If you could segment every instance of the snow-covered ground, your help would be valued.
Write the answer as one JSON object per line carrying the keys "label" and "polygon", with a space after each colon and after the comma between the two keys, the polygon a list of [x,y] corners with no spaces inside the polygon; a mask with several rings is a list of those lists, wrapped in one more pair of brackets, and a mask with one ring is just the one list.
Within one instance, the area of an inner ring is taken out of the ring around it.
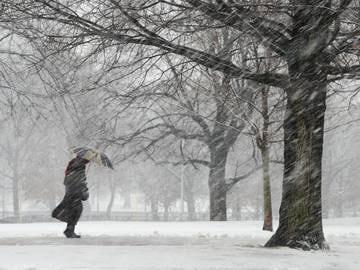
{"label": "snow-covered ground", "polygon": [[83,235],[81,239],[66,239],[61,235],[65,225],[61,223],[0,224],[0,269],[65,269],[211,269],[286,270],[360,270],[360,218],[324,220],[324,226],[326,237],[331,247],[331,251],[313,251],[307,252],[284,248],[264,248],[263,245],[272,233],[261,231],[261,222],[255,221],[229,222],[173,222],[169,223],[155,222],[80,222],[77,228],[77,232]]}

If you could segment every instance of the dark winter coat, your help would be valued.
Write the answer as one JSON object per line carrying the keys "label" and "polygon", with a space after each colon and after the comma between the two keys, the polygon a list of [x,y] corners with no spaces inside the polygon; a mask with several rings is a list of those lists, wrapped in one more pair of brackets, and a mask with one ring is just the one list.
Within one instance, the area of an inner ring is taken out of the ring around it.
{"label": "dark winter coat", "polygon": [[82,201],[87,199],[89,195],[88,193],[88,189],[86,181],[86,177],[85,173],[86,165],[88,162],[87,160],[80,158],[76,158],[72,160],[71,160],[68,165],[65,172],[64,184],[65,186],[65,193],[68,194],[73,194],[71,195],[77,194],[81,197]]}
{"label": "dark winter coat", "polygon": [[79,158],[75,158],[70,161],[66,169],[65,174],[64,182],[65,188],[65,195],[63,199],[59,205],[54,209],[51,216],[57,219],[68,223],[75,226],[80,217],[83,209],[82,204],[82,200],[87,200],[89,196],[86,180],[85,172],[87,160]]}

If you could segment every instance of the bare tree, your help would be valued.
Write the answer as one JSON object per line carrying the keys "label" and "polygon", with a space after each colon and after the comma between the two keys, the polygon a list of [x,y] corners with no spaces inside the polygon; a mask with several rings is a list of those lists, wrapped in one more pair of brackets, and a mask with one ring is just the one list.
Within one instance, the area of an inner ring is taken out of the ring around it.
{"label": "bare tree", "polygon": [[[114,0],[85,2],[88,8],[84,9],[78,1],[70,1],[64,4],[60,1],[48,0],[30,0],[18,2],[4,2],[9,14],[20,12],[23,20],[28,18],[58,23],[57,32],[41,29],[41,36],[46,39],[51,38],[62,44],[66,43],[75,46],[93,39],[115,46],[119,44],[134,44],[152,46],[167,52],[183,56],[196,63],[223,73],[225,77],[240,77],[284,89],[287,97],[286,114],[284,121],[284,169],[283,192],[279,227],[266,246],[282,245],[305,248],[326,248],[322,227],[321,186],[321,161],[323,145],[324,116],[326,108],[327,87],[330,83],[348,76],[355,76],[360,69],[351,55],[358,54],[358,2],[350,0],[330,1],[318,0],[310,2],[302,0],[269,2],[265,1],[215,1],[202,1],[194,0],[163,2],[165,1],[152,1],[144,5],[143,1],[121,2]],[[187,45],[187,38],[181,39],[183,32],[199,31],[205,27],[209,27],[208,18],[216,21],[210,27],[229,27],[239,32],[258,37],[264,45],[278,55],[284,62],[285,68],[279,72],[258,73],[240,66],[223,56],[201,51]],[[168,16],[161,13],[164,9],[172,12]],[[181,20],[191,24],[180,25]],[[103,16],[104,11],[109,16]],[[347,20],[343,21],[345,15]]]}
{"label": "bare tree", "polygon": [[[235,183],[245,177],[226,178],[225,169],[228,153],[238,137],[246,126],[245,121],[251,114],[251,107],[247,106],[249,91],[242,91],[240,82],[233,82],[228,78],[211,73],[202,75],[197,70],[195,78],[200,78],[195,80],[184,71],[189,66],[183,65],[176,69],[171,62],[169,66],[172,74],[168,80],[158,84],[149,92],[142,92],[137,96],[131,95],[129,98],[133,108],[151,112],[146,119],[142,118],[142,126],[130,134],[119,136],[116,140],[125,144],[135,141],[138,146],[141,139],[143,147],[134,150],[135,155],[142,152],[150,155],[160,144],[164,145],[166,141],[176,145],[177,141],[186,140],[185,148],[179,150],[177,156],[181,161],[171,158],[174,165],[187,164],[205,166],[209,168],[210,214],[210,220],[226,220],[226,193]],[[144,101],[144,96],[154,101]],[[150,108],[144,104],[151,104]],[[172,137],[178,140],[173,141]],[[191,70],[191,74],[196,72]]]}

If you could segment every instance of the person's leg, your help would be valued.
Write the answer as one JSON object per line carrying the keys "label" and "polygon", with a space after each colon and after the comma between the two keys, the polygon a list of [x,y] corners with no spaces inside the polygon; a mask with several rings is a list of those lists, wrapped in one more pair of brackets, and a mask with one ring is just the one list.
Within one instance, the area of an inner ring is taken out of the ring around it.
{"label": "person's leg", "polygon": [[65,196],[64,198],[56,207],[52,212],[51,215],[52,217],[64,222],[66,222],[66,213],[65,209],[66,209],[67,198]]}
{"label": "person's leg", "polygon": [[67,223],[67,226],[65,231],[64,232],[65,236],[68,238],[80,238],[81,236],[76,234],[74,231],[75,231],[75,227],[81,215],[83,209],[81,200],[76,200],[74,203],[69,220]]}
{"label": "person's leg", "polygon": [[76,225],[81,216],[83,209],[82,201],[80,200],[79,200],[77,205],[74,211],[73,221],[74,225]]}
{"label": "person's leg", "polygon": [[67,223],[67,226],[65,232],[64,230],[64,235],[68,238],[80,238],[80,235],[75,234],[74,229],[75,229],[75,225],[71,224],[72,223]]}

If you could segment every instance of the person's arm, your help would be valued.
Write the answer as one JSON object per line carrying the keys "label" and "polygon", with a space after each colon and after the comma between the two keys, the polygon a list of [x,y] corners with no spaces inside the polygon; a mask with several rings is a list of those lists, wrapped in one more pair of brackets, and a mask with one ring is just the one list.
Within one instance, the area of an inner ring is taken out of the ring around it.
{"label": "person's arm", "polygon": [[80,198],[84,201],[86,201],[89,197],[89,193],[88,188],[86,183],[85,181],[84,186],[82,190],[82,198]]}
{"label": "person's arm", "polygon": [[86,201],[89,197],[89,193],[90,192],[86,191],[82,193],[82,198],[81,199],[82,201]]}

